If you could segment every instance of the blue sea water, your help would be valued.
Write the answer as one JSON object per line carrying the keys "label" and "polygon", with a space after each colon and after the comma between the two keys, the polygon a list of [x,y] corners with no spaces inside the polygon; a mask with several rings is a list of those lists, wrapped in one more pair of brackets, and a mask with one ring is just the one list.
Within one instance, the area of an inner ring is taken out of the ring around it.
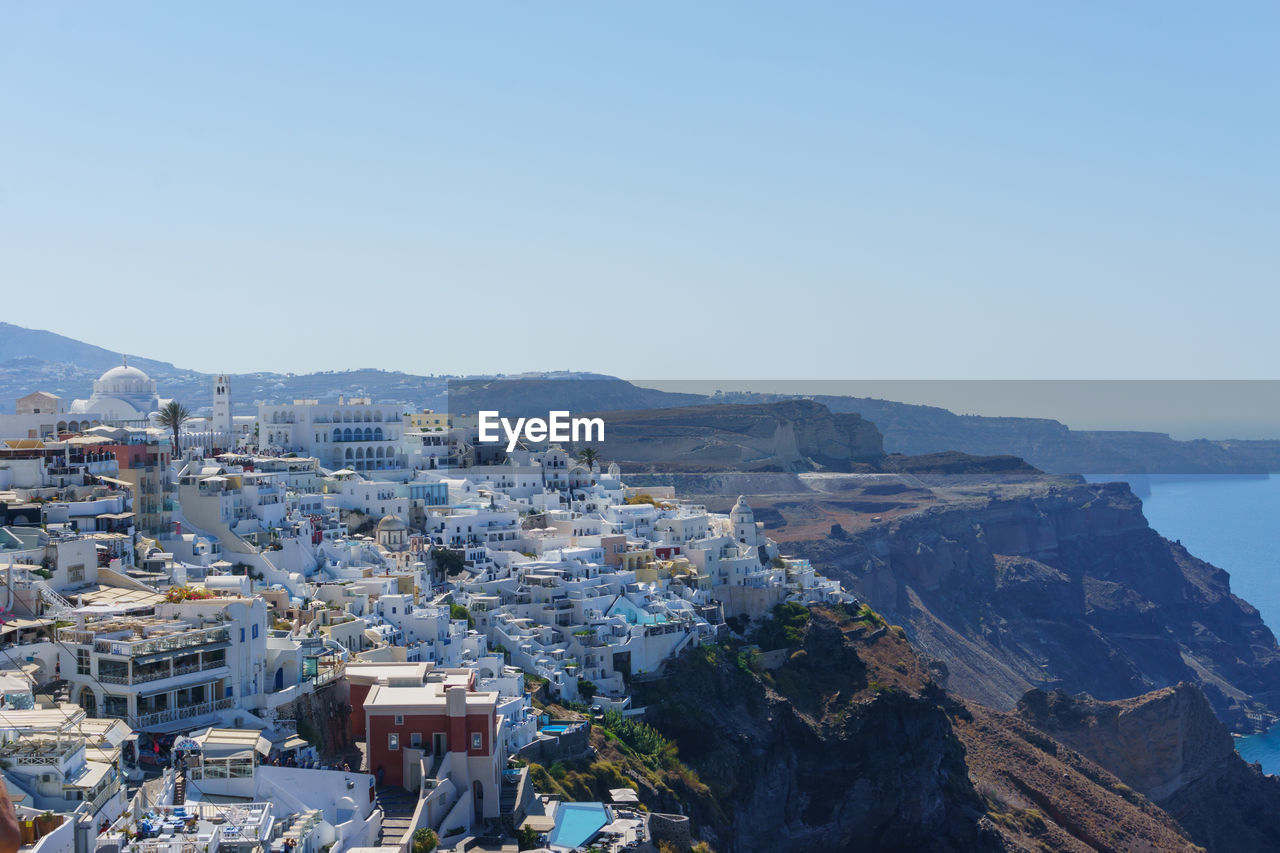
{"label": "blue sea water", "polygon": [[[1230,572],[1232,592],[1258,608],[1265,622],[1274,631],[1280,630],[1280,524],[1280,476],[1267,478],[1245,477],[1153,479],[1149,495],[1143,498],[1145,516],[1153,528],[1169,539],[1180,540],[1192,554]],[[1259,762],[1267,773],[1280,774],[1280,726],[1266,733],[1237,739],[1237,749],[1248,761]]]}

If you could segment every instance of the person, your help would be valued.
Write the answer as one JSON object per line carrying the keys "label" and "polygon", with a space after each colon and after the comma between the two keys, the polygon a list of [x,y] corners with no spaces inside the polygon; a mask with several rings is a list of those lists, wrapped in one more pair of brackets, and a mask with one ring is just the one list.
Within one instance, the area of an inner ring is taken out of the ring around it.
{"label": "person", "polygon": [[4,781],[0,777],[0,853],[17,853],[21,845],[21,835],[17,821],[15,809]]}

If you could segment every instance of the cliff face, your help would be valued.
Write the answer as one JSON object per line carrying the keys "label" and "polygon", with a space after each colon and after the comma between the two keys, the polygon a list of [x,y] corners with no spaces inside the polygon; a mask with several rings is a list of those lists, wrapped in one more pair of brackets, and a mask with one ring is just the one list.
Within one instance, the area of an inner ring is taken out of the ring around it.
{"label": "cliff face", "polygon": [[983,818],[982,802],[968,780],[963,751],[940,704],[945,700],[904,640],[884,628],[816,611],[797,651],[776,671],[753,671],[748,660],[720,647],[694,650],[682,657],[669,677],[641,688],[638,703],[649,707],[646,719],[678,742],[681,756],[711,788],[722,814],[694,816],[698,824],[711,832],[718,851],[831,850],[971,851],[1000,850],[999,838]]}
{"label": "cliff face", "polygon": [[1211,851],[1274,851],[1280,848],[1280,779],[1264,776],[1257,767],[1247,764],[1235,751],[1229,732],[1217,719],[1200,689],[1186,683],[1125,701],[1107,703],[1059,692],[1030,691],[1019,704],[1018,713],[1022,718],[1059,741],[1083,753],[1161,806],[1182,825],[1191,838]]}
{"label": "cliff face", "polygon": [[632,469],[695,471],[737,471],[764,470],[809,471],[816,467],[844,471],[879,460],[883,454],[882,438],[875,425],[855,414],[833,414],[826,407],[808,400],[792,400],[766,404],[684,406],[677,408],[603,412],[605,439],[600,448],[603,457]]}
{"label": "cliff face", "polygon": [[816,608],[777,668],[765,670],[752,655],[722,647],[695,649],[678,659],[669,677],[637,686],[637,703],[648,707],[646,719],[678,743],[680,756],[706,786],[707,797],[687,801],[696,831],[722,853],[765,851],[1131,851],[1193,853],[1198,849],[1171,816],[1081,752],[1063,745],[1016,715],[957,701],[945,692],[905,639],[876,616]]}
{"label": "cliff face", "polygon": [[997,708],[1010,709],[1028,688],[1060,688],[1117,700],[1188,680],[1201,685],[1218,715],[1239,731],[1257,730],[1280,708],[1280,649],[1254,608],[1230,594],[1228,575],[1156,534],[1146,523],[1139,500],[1122,484],[1056,483],[1011,498],[989,497],[938,506],[863,530],[846,539],[801,543],[797,550],[893,619],[907,626],[918,649],[947,665],[950,691]]}
{"label": "cliff face", "polygon": [[888,452],[915,455],[957,450],[974,455],[1014,454],[1042,470],[1061,473],[1126,474],[1244,474],[1280,470],[1280,443],[1272,441],[1240,441],[1176,440],[1163,433],[1143,431],[1098,430],[1072,430],[1059,421],[1039,418],[960,415],[942,408],[857,397],[821,396],[814,398],[836,412],[856,411],[877,424],[884,435]]}

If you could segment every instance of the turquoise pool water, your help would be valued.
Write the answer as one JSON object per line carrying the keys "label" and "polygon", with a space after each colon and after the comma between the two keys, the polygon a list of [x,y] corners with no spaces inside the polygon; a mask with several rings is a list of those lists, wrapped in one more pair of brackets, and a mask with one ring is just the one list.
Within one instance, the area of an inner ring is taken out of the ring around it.
{"label": "turquoise pool water", "polygon": [[547,732],[553,734],[561,734],[569,728],[567,725],[548,725],[541,728],[541,731]]}
{"label": "turquoise pool water", "polygon": [[632,625],[650,625],[661,624],[667,621],[665,616],[648,612],[635,607],[629,602],[624,599],[618,602],[610,613],[623,615]]}
{"label": "turquoise pool water", "polygon": [[604,826],[609,822],[603,803],[562,803],[555,811],[555,826],[547,841],[552,846],[572,848],[585,844]]}

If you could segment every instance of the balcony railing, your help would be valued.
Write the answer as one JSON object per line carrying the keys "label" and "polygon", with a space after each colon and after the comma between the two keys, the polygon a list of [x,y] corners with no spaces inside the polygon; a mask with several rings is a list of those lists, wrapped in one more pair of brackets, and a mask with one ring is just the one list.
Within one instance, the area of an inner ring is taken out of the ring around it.
{"label": "balcony railing", "polygon": [[144,729],[148,727],[184,719],[189,719],[224,710],[230,710],[236,707],[237,698],[231,697],[190,705],[180,708],[161,711],[149,714],[139,715],[138,719],[139,727]]}
{"label": "balcony railing", "polygon": [[96,639],[93,644],[96,652],[125,656],[138,656],[229,641],[229,631],[225,628],[211,628],[201,630],[189,631],[157,638],[132,641],[104,639]]}

